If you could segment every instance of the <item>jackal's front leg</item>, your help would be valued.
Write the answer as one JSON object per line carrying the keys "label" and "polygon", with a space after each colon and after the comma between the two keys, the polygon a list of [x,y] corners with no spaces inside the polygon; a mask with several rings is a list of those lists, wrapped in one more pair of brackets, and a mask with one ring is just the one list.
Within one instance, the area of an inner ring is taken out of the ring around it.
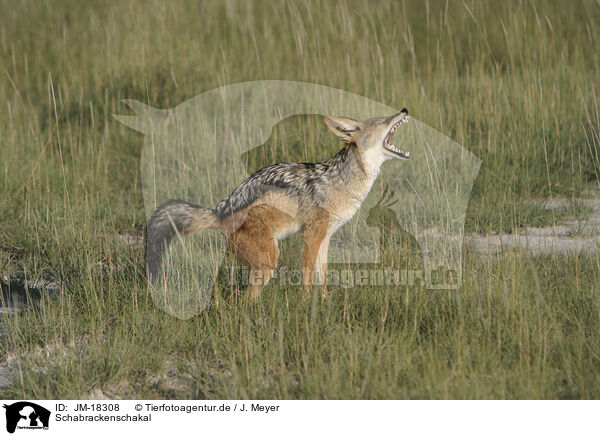
{"label": "jackal's front leg", "polygon": [[315,264],[315,270],[314,275],[316,279],[316,283],[321,287],[322,296],[324,299],[327,295],[327,290],[328,250],[329,245],[330,241],[330,237],[328,234],[323,240],[320,247],[318,252],[317,257]]}
{"label": "jackal's front leg", "polygon": [[302,278],[303,276],[303,297],[306,299],[310,298],[312,287],[315,282],[315,272],[317,271],[319,275],[317,279],[318,283],[322,285],[325,292],[326,288],[326,271],[327,253],[329,242],[329,238],[327,232],[329,225],[328,213],[324,210],[319,208],[314,210],[308,215],[303,235]]}

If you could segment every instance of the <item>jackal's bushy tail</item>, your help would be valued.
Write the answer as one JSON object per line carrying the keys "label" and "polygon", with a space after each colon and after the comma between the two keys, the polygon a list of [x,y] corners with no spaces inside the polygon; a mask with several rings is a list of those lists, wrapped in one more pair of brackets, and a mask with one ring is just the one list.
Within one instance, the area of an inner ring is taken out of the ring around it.
{"label": "jackal's bushy tail", "polygon": [[163,253],[166,249],[173,238],[178,234],[183,235],[206,229],[219,229],[219,220],[214,210],[181,200],[169,200],[158,207],[148,222],[146,233],[146,260],[149,279],[154,281],[159,275]]}

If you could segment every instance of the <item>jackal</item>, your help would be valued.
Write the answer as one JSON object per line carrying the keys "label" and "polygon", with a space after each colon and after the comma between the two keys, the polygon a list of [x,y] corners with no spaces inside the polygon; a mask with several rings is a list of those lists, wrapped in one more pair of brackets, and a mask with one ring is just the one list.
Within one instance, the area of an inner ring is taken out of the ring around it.
{"label": "jackal", "polygon": [[404,108],[400,113],[387,117],[372,118],[362,121],[344,117],[324,116],[325,123],[345,144],[344,148],[329,160],[319,163],[277,163],[260,169],[242,183],[212,209],[180,200],[169,200],[157,208],[148,222],[146,238],[146,257],[149,280],[155,280],[160,275],[162,254],[175,235],[191,233],[206,229],[220,230],[227,239],[229,248],[243,265],[249,268],[251,280],[244,297],[254,302],[272,275],[279,256],[278,241],[299,231],[303,233],[302,275],[303,295],[309,297],[313,284],[321,284],[324,296],[326,292],[327,258],[330,238],[336,230],[353,217],[370,190],[384,161],[394,158],[405,160],[410,157],[409,153],[398,150],[390,140],[401,124],[408,122],[408,111]]}

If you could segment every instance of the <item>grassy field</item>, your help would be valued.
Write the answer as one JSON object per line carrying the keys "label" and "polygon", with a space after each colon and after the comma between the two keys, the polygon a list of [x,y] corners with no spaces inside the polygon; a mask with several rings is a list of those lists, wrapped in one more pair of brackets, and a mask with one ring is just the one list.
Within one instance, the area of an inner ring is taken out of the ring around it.
{"label": "grassy field", "polygon": [[[300,80],[341,88],[395,107],[408,107],[414,117],[456,140],[483,160],[467,213],[466,232],[488,234],[556,223],[564,214],[581,214],[582,210],[545,211],[533,199],[580,198],[600,177],[600,115],[598,89],[600,82],[600,6],[598,2],[389,1],[202,2],[0,1],[0,276],[59,281],[63,289],[17,315],[2,315],[1,359],[17,370],[13,383],[0,391],[1,397],[28,398],[397,398],[600,398],[600,255],[538,256],[515,250],[490,258],[467,252],[463,285],[459,291],[431,291],[419,286],[332,288],[329,300],[304,303],[295,289],[269,285],[260,304],[250,309],[232,298],[184,322],[163,312],[151,301],[144,275],[143,245],[123,243],[119,235],[143,236],[145,218],[139,172],[143,136],[119,124],[111,115],[130,113],[120,100],[129,97],[160,108],[170,108],[204,91],[229,83],[268,79]],[[384,256],[389,266],[404,262],[403,245]],[[310,144],[317,155],[332,144]],[[281,262],[297,262],[291,249]]]}

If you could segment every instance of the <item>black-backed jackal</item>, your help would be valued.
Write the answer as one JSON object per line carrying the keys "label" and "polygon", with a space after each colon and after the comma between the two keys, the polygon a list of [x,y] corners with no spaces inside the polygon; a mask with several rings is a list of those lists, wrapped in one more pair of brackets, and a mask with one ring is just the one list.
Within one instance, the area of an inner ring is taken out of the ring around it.
{"label": "black-backed jackal", "polygon": [[162,254],[176,233],[184,235],[206,229],[218,229],[227,237],[229,247],[243,265],[250,269],[250,276],[255,278],[246,289],[246,299],[255,301],[270,278],[276,265],[279,254],[278,241],[299,231],[303,231],[302,280],[304,297],[308,297],[314,283],[322,285],[324,296],[326,292],[327,261],[329,241],[334,232],[352,218],[369,192],[380,171],[382,163],[391,158],[408,159],[410,154],[399,150],[391,142],[391,138],[402,123],[408,122],[408,111],[404,109],[395,115],[359,121],[342,117],[326,116],[324,120],[328,127],[345,142],[345,147],[329,160],[319,163],[280,163],[267,166],[254,173],[218,204],[214,210],[181,200],[170,200],[158,207],[147,225],[146,257],[149,279],[154,281],[160,275]]}

